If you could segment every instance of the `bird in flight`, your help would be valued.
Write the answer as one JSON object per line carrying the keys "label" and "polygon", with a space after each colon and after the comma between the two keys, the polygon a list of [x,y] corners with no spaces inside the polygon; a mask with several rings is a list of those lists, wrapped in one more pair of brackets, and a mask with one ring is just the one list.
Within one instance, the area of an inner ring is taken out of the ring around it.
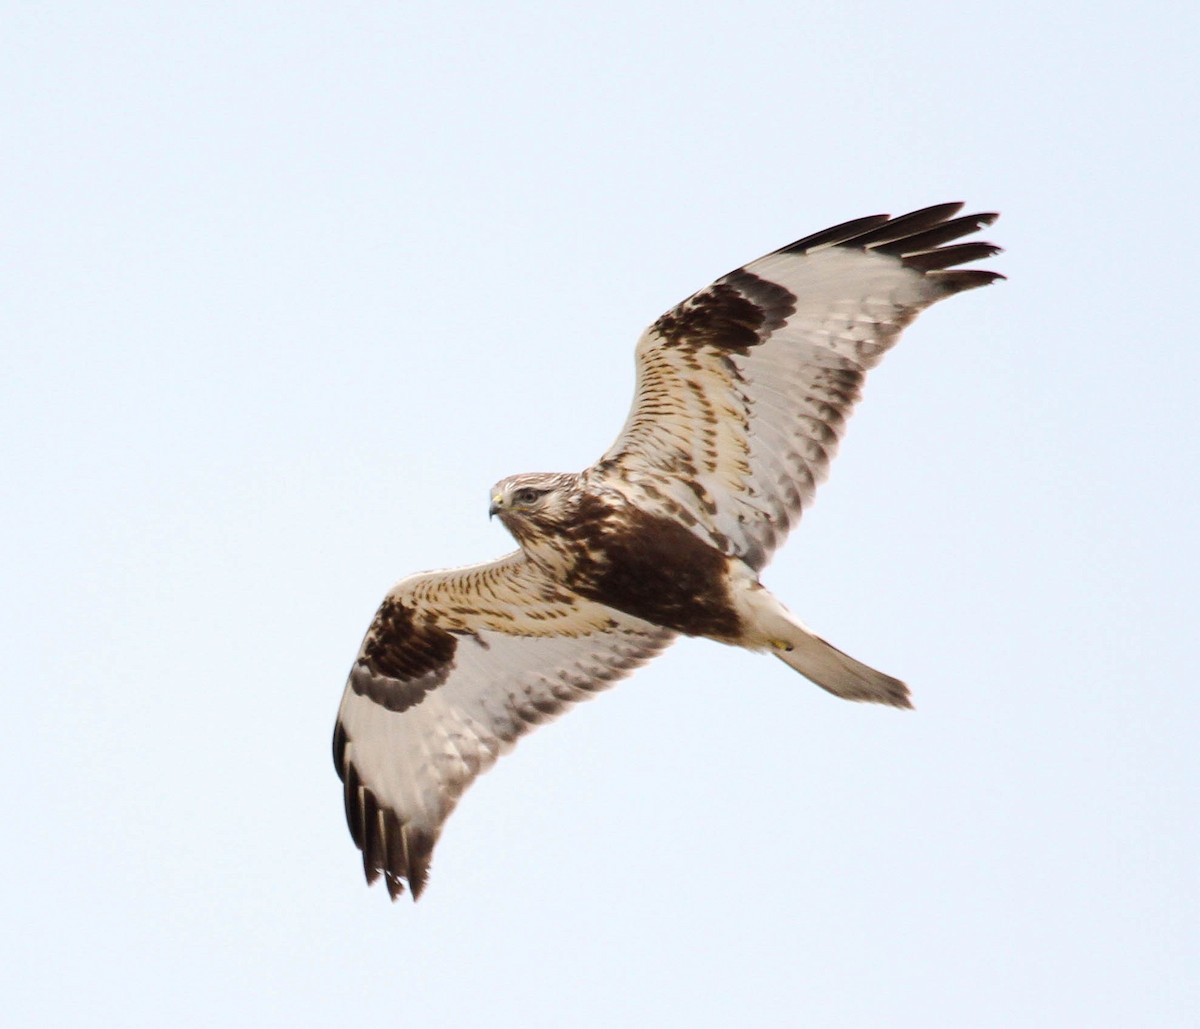
{"label": "bird in flight", "polygon": [[961,203],[947,203],[895,217],[874,215],[843,223],[797,241],[720,278],[664,314],[643,334],[636,348],[637,380],[633,405],[617,440],[596,463],[582,472],[521,474],[502,479],[490,491],[490,510],[514,536],[520,549],[489,563],[410,576],[389,591],[365,635],[338,712],[332,748],[349,826],[369,883],[382,877],[393,900],[407,889],[419,898],[442,826],[468,785],[526,732],[614,682],[665,649],[678,635],[697,636],[773,655],[828,692],[844,699],[910,707],[905,684],[861,663],[814,634],[759,582],[759,574],[823,480],[866,377],[917,314],[939,300],[1003,277],[994,272],[960,267],[1000,252],[988,242],[956,242],[996,220],[993,212],[960,216]]}

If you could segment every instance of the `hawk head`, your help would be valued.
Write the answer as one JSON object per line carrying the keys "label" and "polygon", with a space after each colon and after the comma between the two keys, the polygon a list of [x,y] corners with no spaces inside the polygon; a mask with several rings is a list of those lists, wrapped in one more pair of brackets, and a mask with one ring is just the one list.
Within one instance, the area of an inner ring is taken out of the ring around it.
{"label": "hawk head", "polygon": [[520,540],[522,530],[539,528],[543,531],[568,517],[579,494],[579,475],[562,473],[525,473],[504,478],[491,488],[489,516],[499,515],[502,523]]}
{"label": "hawk head", "polygon": [[533,473],[511,476],[498,482],[491,491],[490,514],[498,516],[529,558],[559,581],[569,581],[578,562],[588,557],[593,546],[616,511],[609,497],[589,488],[585,476],[577,473]]}

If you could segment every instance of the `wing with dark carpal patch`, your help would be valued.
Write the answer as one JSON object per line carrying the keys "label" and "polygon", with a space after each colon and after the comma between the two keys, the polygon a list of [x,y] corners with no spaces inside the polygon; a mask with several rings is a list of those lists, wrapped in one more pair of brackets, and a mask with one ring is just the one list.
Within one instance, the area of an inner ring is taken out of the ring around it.
{"label": "wing with dark carpal patch", "polygon": [[644,334],[637,347],[637,386],[632,410],[616,443],[588,474],[597,484],[614,484],[644,508],[677,519],[724,551],[760,569],[797,519],[825,475],[867,374],[917,314],[940,299],[1002,278],[997,273],[956,267],[997,253],[999,248],[983,242],[954,243],[995,220],[993,213],[957,217],[961,203],[939,205],[895,218],[881,215],[858,219],[802,239],[729,274],[666,313]]}
{"label": "wing with dark carpal patch", "polygon": [[408,885],[415,900],[426,883],[431,854],[442,827],[464,790],[524,733],[617,680],[668,646],[675,634],[576,596],[555,585],[519,552],[491,564],[415,576],[398,584],[386,597],[364,641],[343,696],[333,742],[335,766],[344,783],[346,813],[351,834],[361,851],[368,883],[382,876],[393,899]]}

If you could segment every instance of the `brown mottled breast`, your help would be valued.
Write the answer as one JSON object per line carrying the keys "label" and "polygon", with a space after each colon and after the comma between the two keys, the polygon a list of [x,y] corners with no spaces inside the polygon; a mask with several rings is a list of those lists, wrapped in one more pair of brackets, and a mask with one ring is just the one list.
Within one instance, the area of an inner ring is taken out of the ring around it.
{"label": "brown mottled breast", "polygon": [[[566,584],[583,596],[649,622],[689,635],[735,640],[740,634],[739,622],[728,593],[725,556],[678,523],[631,507],[623,508],[616,517],[597,498],[588,498],[582,506],[575,536],[578,556]],[[589,511],[590,506],[600,508],[607,517]]]}

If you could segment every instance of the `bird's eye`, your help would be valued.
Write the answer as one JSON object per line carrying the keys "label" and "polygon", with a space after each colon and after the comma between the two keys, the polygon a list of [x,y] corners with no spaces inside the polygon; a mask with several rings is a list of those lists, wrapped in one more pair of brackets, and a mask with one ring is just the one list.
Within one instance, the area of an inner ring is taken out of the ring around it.
{"label": "bird's eye", "polygon": [[541,496],[542,491],[529,487],[525,487],[514,492],[513,499],[516,503],[524,505],[532,504]]}

